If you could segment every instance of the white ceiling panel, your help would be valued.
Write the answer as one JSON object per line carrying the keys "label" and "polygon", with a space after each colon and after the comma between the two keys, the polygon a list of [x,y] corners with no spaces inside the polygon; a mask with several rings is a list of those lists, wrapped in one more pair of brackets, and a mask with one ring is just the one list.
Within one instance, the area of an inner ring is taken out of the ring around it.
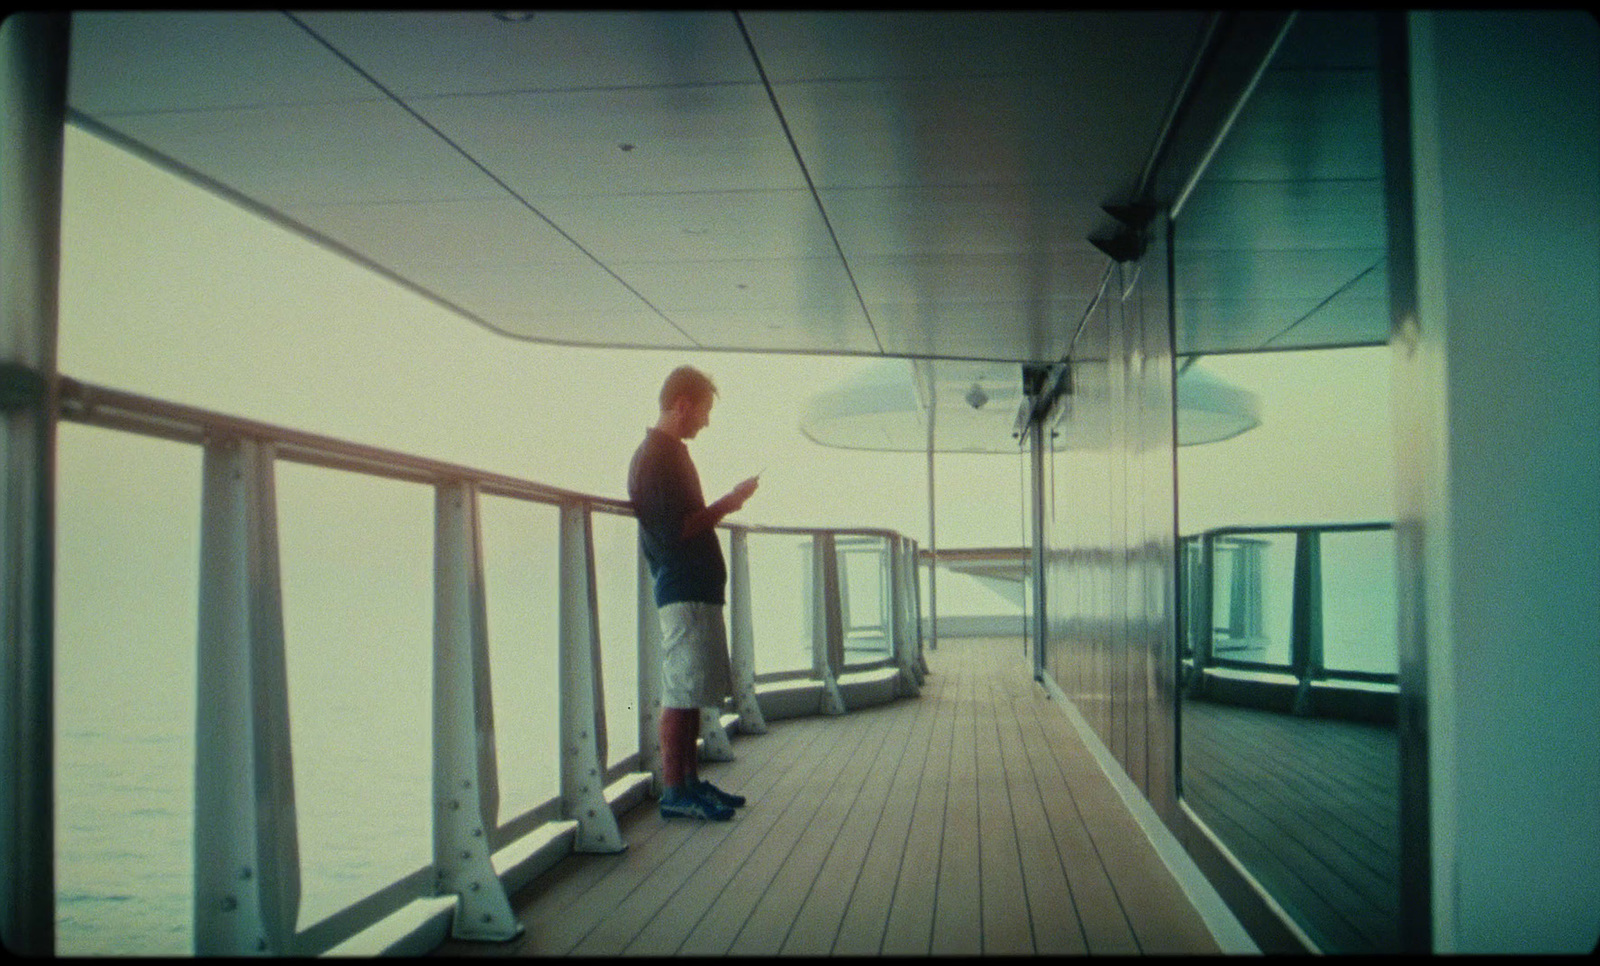
{"label": "white ceiling panel", "polygon": [[392,92],[407,99],[442,94],[655,87],[723,83],[757,83],[759,77],[731,12],[534,11],[527,20],[503,19],[488,11],[369,11],[355,12],[315,11],[295,15]]}
{"label": "white ceiling panel", "polygon": [[1032,301],[1065,300],[1080,303],[1096,294],[1103,265],[1100,259],[1080,253],[1036,251],[987,255],[960,255],[866,256],[851,258],[852,273],[864,299],[870,303],[893,303],[923,301],[942,303],[1024,303]]}
{"label": "white ceiling panel", "polygon": [[627,348],[698,349],[702,347],[660,316],[644,307],[609,310],[592,308],[570,309],[542,308],[533,303],[502,293],[483,290],[473,290],[465,294],[470,303],[461,306],[493,330],[520,339],[576,346],[600,345]]}
{"label": "white ceiling panel", "polygon": [[1058,186],[992,186],[859,188],[826,190],[817,192],[837,233],[840,247],[848,258],[888,255],[963,254],[981,255],[1063,251],[1095,255],[1084,239],[1106,218],[1097,206],[1057,204]]}
{"label": "white ceiling panel", "polygon": [[708,348],[759,351],[815,351],[815,340],[820,332],[828,339],[832,351],[856,354],[880,354],[882,349],[859,304],[842,301],[833,306],[815,305],[783,309],[681,310],[669,313],[671,319],[700,345]]}
{"label": "white ceiling panel", "polygon": [[760,192],[715,192],[647,195],[608,195],[585,197],[530,197],[529,202],[604,262],[666,260],[693,262],[745,258],[768,259],[812,259],[837,257],[837,252],[812,194],[799,190]]}
{"label": "white ceiling panel", "polygon": [[559,312],[593,310],[605,312],[649,310],[640,300],[602,267],[591,263],[587,265],[547,264],[472,266],[419,265],[410,270],[410,277],[425,288],[439,292],[455,303],[486,309],[490,306],[523,306],[544,315]]}
{"label": "white ceiling panel", "polygon": [[724,310],[769,311],[798,308],[860,307],[844,264],[836,258],[813,259],[732,259],[692,263],[612,260],[608,266],[652,304],[669,313],[679,310]]}
{"label": "white ceiling panel", "polygon": [[295,206],[286,208],[287,215],[314,227],[329,238],[391,269],[422,265],[469,266],[587,263],[593,260],[537,214],[513,198],[502,196],[479,200],[390,202],[358,205]]}
{"label": "white ceiling panel", "polygon": [[1028,359],[1063,358],[1071,329],[1083,312],[1083,301],[1047,303],[948,303],[926,302],[904,303],[868,303],[867,308],[887,354],[917,357],[949,357],[977,360],[1016,360],[1020,348]]}
{"label": "white ceiling panel", "polygon": [[[998,77],[818,82],[776,85],[773,90],[817,188],[911,185],[980,185],[1067,182],[1103,192],[1105,202],[1117,202],[1145,161],[1156,133],[1154,126],[1127,123],[1116,84],[1107,78],[1087,87],[1070,87],[1057,77],[1009,75]],[[1082,135],[1088,129],[1103,133],[1091,139]]]}
{"label": "white ceiling panel", "polygon": [[803,189],[806,183],[764,89],[758,85],[725,85],[429,98],[413,102],[416,110],[462,150],[495,172],[512,190],[525,194],[608,194],[615,193]]}
{"label": "white ceiling panel", "polygon": [[74,108],[100,117],[133,112],[186,111],[278,105],[323,104],[348,100],[374,99],[382,96],[291,20],[276,12],[134,12],[88,11],[73,14],[69,97]]}
{"label": "white ceiling panel", "polygon": [[278,210],[311,205],[360,202],[423,201],[503,197],[503,190],[448,145],[417,124],[407,112],[392,102],[377,100],[341,104],[336,111],[319,104],[132,115],[116,119],[116,129],[168,157],[267,206]]}
{"label": "white ceiling panel", "polygon": [[[1032,73],[1079,78],[1100,76],[1133,85],[1148,83],[1162,87],[1163,97],[1173,90],[1162,78],[1181,73],[1192,55],[1206,16],[1200,11],[1101,12],[839,11],[824,12],[754,11],[742,15],[768,76],[775,83],[831,79],[972,77]],[[1128,77],[1130,63],[1139,65],[1139,77]]]}

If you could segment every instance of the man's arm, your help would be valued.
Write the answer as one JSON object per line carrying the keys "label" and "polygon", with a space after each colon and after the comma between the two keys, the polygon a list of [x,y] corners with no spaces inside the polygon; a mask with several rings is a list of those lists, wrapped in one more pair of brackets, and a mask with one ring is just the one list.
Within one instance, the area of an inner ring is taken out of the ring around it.
{"label": "man's arm", "polygon": [[685,520],[682,532],[682,539],[686,541],[701,533],[711,530],[726,516],[739,510],[754,492],[759,484],[758,477],[751,477],[738,484],[727,494],[705,507],[688,515]]}

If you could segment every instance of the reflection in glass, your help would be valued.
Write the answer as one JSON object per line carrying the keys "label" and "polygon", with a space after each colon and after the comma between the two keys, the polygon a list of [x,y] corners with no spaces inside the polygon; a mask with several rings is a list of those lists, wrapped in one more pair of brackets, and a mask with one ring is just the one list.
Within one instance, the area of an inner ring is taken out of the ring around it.
{"label": "reflection in glass", "polygon": [[[1308,481],[1338,480],[1346,470],[1337,456],[1325,464],[1285,445],[1256,471],[1229,474],[1222,504],[1203,508],[1219,527],[1180,538],[1180,795],[1192,813],[1318,949],[1329,953],[1398,952],[1398,751],[1395,727],[1396,595],[1393,533],[1387,526],[1317,526],[1328,517],[1309,494]],[[1370,14],[1299,13],[1230,132],[1173,222],[1174,322],[1178,372],[1209,355],[1384,344],[1389,330],[1376,18]],[[1263,396],[1262,423],[1291,419]],[[1283,519],[1263,519],[1256,507],[1290,508]],[[1304,415],[1307,435],[1331,431]],[[1250,433],[1222,446],[1250,445]],[[1181,471],[1179,525],[1185,513]],[[1387,434],[1387,424],[1358,430]]]}

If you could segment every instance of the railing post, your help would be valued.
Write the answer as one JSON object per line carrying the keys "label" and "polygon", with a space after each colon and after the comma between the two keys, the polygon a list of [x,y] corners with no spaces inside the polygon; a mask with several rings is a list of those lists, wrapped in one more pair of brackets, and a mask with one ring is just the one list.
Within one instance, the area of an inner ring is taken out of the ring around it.
{"label": "railing post", "polygon": [[15,13],[0,21],[0,267],[0,528],[0,712],[0,946],[24,956],[48,957],[54,954],[55,921],[54,682],[54,596],[57,407],[52,391],[57,365],[58,302],[64,117],[67,87],[70,12]]}
{"label": "railing post", "polygon": [[433,741],[433,815],[434,861],[437,894],[455,893],[458,897],[451,934],[456,939],[499,941],[511,939],[523,932],[491,860],[491,834],[497,822],[498,793],[481,540],[476,488],[465,482],[437,486],[436,504]]}
{"label": "railing post", "polygon": [[1204,670],[1213,664],[1215,633],[1214,596],[1216,535],[1208,530],[1201,535],[1201,561],[1195,591],[1195,612],[1192,619],[1197,622],[1198,632],[1195,637],[1194,656],[1197,681],[1202,679]]}
{"label": "railing post", "polygon": [[[701,707],[698,761],[731,762],[735,757],[729,737],[722,721],[723,710],[727,703],[725,699],[714,706]],[[730,654],[730,678],[732,677],[731,658]]]}
{"label": "railing post", "polygon": [[658,609],[655,604],[653,578],[641,545],[638,554],[638,658],[637,665],[640,768],[652,774],[652,794],[658,798],[664,791],[664,785],[659,726],[662,705],[660,679],[661,673],[661,629]]}
{"label": "railing post", "polygon": [[749,734],[764,734],[768,730],[757,699],[755,684],[754,637],[748,545],[748,530],[743,527],[732,527],[730,531],[730,652],[735,707],[739,715],[739,731]]}
{"label": "railing post", "polygon": [[564,817],[578,822],[575,852],[617,853],[626,848],[612,810],[604,798],[606,742],[594,556],[591,517],[587,504],[565,503],[561,507],[560,560],[561,564],[560,621],[561,792]]}
{"label": "railing post", "polygon": [[924,638],[922,622],[920,567],[919,560],[920,548],[916,541],[908,538],[909,565],[912,598],[913,628],[915,639],[916,666],[919,673],[919,680],[924,680],[931,673],[926,661],[924,650]]}
{"label": "railing post", "polygon": [[291,954],[299,906],[300,882],[271,444],[243,439],[211,439],[204,446],[197,657],[194,860],[194,947],[197,955]]}
{"label": "railing post", "polygon": [[899,686],[902,693],[914,696],[920,695],[921,677],[917,663],[913,627],[916,619],[913,586],[915,571],[908,571],[908,558],[914,568],[909,541],[898,535],[889,539],[891,618],[891,640],[895,662],[899,671]]}
{"label": "railing post", "polygon": [[1298,530],[1296,534],[1291,626],[1291,665],[1298,682],[1293,709],[1296,714],[1307,714],[1310,710],[1311,680],[1323,676],[1322,595],[1320,573],[1320,533],[1314,530]]}
{"label": "railing post", "polygon": [[837,678],[842,656],[842,638],[843,634],[839,574],[833,533],[817,532],[813,538],[813,674],[824,684],[819,713],[834,715],[843,714],[846,710],[838,685]]}

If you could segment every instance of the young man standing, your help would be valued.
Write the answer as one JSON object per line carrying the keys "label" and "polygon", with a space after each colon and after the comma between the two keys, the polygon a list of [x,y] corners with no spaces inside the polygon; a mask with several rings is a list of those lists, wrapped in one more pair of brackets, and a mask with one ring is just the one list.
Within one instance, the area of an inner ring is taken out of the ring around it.
{"label": "young man standing", "polygon": [[697,749],[701,707],[719,707],[731,693],[731,673],[723,614],[727,571],[715,527],[723,517],[740,509],[759,485],[756,477],[749,478],[709,506],[704,501],[698,475],[685,444],[707,426],[717,390],[709,375],[684,365],[668,375],[659,394],[660,417],[634,455],[629,469],[628,490],[640,527],[641,545],[652,575],[662,634],[662,708],[660,731],[665,790],[658,805],[662,816],[726,821],[745,798],[726,793],[698,776]]}

